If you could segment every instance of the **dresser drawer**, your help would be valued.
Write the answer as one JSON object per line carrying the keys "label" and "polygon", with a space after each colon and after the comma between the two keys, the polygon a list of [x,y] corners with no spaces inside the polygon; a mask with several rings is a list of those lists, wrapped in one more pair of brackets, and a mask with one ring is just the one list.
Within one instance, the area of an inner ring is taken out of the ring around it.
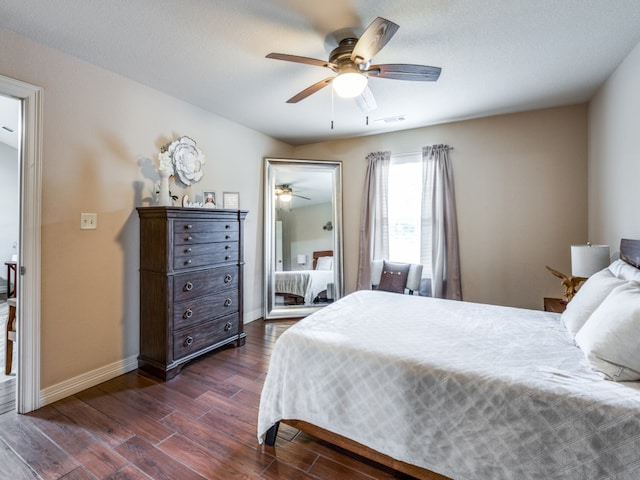
{"label": "dresser drawer", "polygon": [[[224,263],[237,262],[239,258],[237,244],[231,244],[216,243],[212,244],[201,244],[197,249],[195,245],[189,249],[178,247],[174,248],[174,253],[173,266],[174,270],[186,269],[195,267],[206,266]],[[191,250],[186,252],[185,250]]]}
{"label": "dresser drawer", "polygon": [[222,266],[202,271],[191,273],[182,273],[174,276],[173,285],[173,298],[174,302],[179,302],[195,298],[213,293],[219,290],[237,289],[239,285],[238,281],[239,271],[239,267],[235,266]]}
{"label": "dresser drawer", "polygon": [[190,244],[207,242],[230,241],[238,241],[239,235],[239,226],[238,222],[230,222],[174,221],[174,244]]}
{"label": "dresser drawer", "polygon": [[185,245],[175,246],[173,250],[174,254],[174,258],[187,257],[211,253],[232,252],[238,252],[238,246],[237,242],[223,242],[219,243],[207,243],[192,245]]}
{"label": "dresser drawer", "polygon": [[174,332],[173,341],[173,348],[174,360],[177,360],[188,355],[195,353],[202,349],[230,338],[238,334],[239,330],[239,316],[238,313],[214,320],[210,322],[181,330],[178,332]]}
{"label": "dresser drawer", "polygon": [[213,294],[174,304],[173,315],[173,328],[176,330],[230,314],[237,313],[239,309],[238,300],[238,289],[217,292]]}
{"label": "dresser drawer", "polygon": [[190,245],[202,243],[219,242],[238,242],[239,236],[239,231],[219,231],[217,232],[184,232],[174,233],[174,245]]}

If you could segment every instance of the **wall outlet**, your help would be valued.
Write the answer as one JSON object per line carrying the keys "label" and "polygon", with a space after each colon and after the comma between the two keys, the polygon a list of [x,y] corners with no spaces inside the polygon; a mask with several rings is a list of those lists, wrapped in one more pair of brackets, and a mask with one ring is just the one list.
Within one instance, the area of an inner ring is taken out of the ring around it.
{"label": "wall outlet", "polygon": [[80,229],[97,229],[97,213],[81,213],[80,225]]}

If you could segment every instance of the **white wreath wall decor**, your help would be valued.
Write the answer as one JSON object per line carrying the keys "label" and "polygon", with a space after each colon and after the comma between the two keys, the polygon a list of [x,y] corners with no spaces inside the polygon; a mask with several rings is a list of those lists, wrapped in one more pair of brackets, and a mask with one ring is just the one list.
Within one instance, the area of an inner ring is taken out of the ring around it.
{"label": "white wreath wall decor", "polygon": [[188,186],[201,180],[203,176],[202,166],[205,162],[205,157],[201,150],[196,147],[196,142],[189,137],[184,136],[162,147],[159,156],[159,170],[167,170],[176,175],[184,185]]}

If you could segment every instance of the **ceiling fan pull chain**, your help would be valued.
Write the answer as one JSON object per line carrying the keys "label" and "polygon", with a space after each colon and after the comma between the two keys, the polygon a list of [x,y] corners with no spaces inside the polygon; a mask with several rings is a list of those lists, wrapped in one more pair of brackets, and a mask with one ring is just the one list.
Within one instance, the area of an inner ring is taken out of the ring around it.
{"label": "ceiling fan pull chain", "polygon": [[335,129],[334,128],[334,92],[332,87],[331,92],[331,130]]}

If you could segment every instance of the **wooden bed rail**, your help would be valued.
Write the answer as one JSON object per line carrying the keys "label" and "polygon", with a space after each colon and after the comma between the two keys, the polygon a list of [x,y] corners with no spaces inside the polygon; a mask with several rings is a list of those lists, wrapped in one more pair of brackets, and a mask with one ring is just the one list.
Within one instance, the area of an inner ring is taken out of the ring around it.
{"label": "wooden bed rail", "polygon": [[[288,420],[281,420],[281,422],[348,451],[398,471],[412,476],[420,480],[451,480],[450,478],[420,467],[404,462],[397,460],[338,434],[329,431],[306,422],[298,420]],[[275,443],[279,426],[278,422],[267,431],[264,443],[272,447]]]}

